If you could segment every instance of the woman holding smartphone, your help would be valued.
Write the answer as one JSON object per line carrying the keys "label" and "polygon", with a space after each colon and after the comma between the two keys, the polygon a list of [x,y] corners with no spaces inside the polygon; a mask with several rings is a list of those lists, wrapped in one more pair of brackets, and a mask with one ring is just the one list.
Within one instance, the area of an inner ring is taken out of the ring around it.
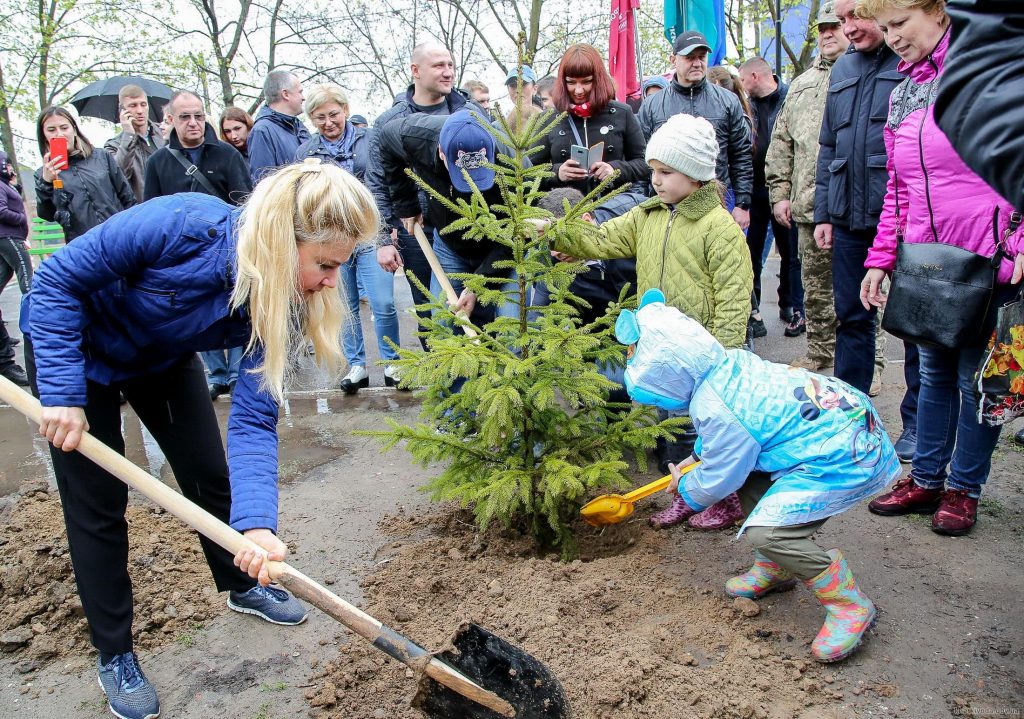
{"label": "woman holding smartphone", "polygon": [[[586,194],[616,171],[620,173],[612,187],[648,180],[650,172],[644,158],[646,145],[640,125],[631,109],[626,104],[615,101],[614,85],[601,56],[593,46],[578,43],[568,48],[560,63],[552,97],[556,110],[569,114],[546,135],[541,151],[531,157],[535,164],[550,162],[555,176],[546,182],[547,187],[572,187]],[[589,166],[581,165],[582,148],[586,148]],[[598,143],[603,143],[603,152],[590,151]]]}
{"label": "woman holding smartphone", "polygon": [[[111,154],[103,151],[97,151],[80,130],[72,114],[62,106],[51,106],[42,112],[37,122],[37,138],[44,165],[35,172],[35,183],[38,215],[46,220],[55,221],[63,227],[66,243],[71,241],[115,214],[134,205],[136,198],[127,180]],[[55,186],[56,179],[62,187]]]}

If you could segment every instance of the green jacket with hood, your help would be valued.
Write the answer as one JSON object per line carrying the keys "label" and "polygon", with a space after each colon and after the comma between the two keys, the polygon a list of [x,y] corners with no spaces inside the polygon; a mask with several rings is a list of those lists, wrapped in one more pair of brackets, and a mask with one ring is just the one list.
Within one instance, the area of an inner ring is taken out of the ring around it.
{"label": "green jacket with hood", "polygon": [[656,198],[646,201],[621,217],[605,222],[591,234],[576,238],[559,238],[555,249],[573,256],[588,259],[608,259],[633,257],[637,258],[638,295],[656,287],[666,295],[667,303],[699,322],[727,349],[743,346],[751,304],[753,273],[749,252],[743,232],[728,211],[722,206],[715,183],[709,183],[673,207]]}

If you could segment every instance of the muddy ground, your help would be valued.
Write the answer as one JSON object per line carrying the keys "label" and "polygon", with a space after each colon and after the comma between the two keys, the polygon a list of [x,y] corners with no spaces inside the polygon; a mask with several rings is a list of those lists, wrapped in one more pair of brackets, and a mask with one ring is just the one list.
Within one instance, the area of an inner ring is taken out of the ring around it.
{"label": "muddy ground", "polygon": [[[821,610],[803,588],[762,601],[757,616],[745,616],[721,591],[724,579],[748,566],[749,548],[731,532],[651,531],[644,520],[667,500],[648,499],[629,523],[601,532],[580,526],[581,561],[566,565],[532,553],[521,537],[496,529],[478,537],[464,514],[453,508],[431,506],[417,490],[426,477],[401,449],[382,456],[375,442],[351,432],[380,426],[384,417],[412,421],[417,403],[407,394],[374,390],[351,397],[308,390],[312,382],[292,395],[282,421],[282,535],[292,548],[291,563],[425,645],[439,648],[462,619],[475,620],[532,652],[560,676],[577,718],[688,717],[875,717],[1020,716],[1024,711],[1024,621],[1018,608],[1024,585],[1020,560],[1024,528],[1024,453],[1003,436],[977,527],[967,538],[935,536],[921,517],[883,519],[858,508],[829,521],[821,535],[823,543],[843,548],[860,583],[879,605],[881,620],[862,651],[845,663],[824,668],[808,660],[808,646],[821,622]],[[160,692],[164,717],[266,719],[309,716],[351,719],[416,717],[407,705],[415,684],[406,671],[317,611],[299,628],[276,627],[229,611],[213,590],[195,541],[171,519],[133,496],[130,512],[138,646],[144,668]],[[10,409],[0,409],[0,691],[0,717],[89,719],[107,716],[70,572],[58,501],[50,490],[45,447]],[[129,457],[173,485],[159,451],[129,411],[125,414]],[[885,391],[878,403],[889,430],[897,435],[902,367],[896,362],[887,370]],[[781,340],[781,324],[773,320],[763,355],[787,361],[803,352],[802,340]],[[899,358],[897,344],[890,340],[888,355]],[[226,418],[226,400],[217,409]]]}

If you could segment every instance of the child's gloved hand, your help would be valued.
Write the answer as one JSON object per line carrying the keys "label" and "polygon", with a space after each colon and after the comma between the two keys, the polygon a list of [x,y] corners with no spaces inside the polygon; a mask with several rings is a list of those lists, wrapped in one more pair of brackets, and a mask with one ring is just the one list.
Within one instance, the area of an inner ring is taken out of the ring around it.
{"label": "child's gloved hand", "polygon": [[682,474],[682,470],[691,465],[695,464],[698,460],[691,454],[688,458],[678,464],[669,463],[668,466],[670,473],[672,476],[672,480],[665,491],[673,495],[678,494],[678,487]]}

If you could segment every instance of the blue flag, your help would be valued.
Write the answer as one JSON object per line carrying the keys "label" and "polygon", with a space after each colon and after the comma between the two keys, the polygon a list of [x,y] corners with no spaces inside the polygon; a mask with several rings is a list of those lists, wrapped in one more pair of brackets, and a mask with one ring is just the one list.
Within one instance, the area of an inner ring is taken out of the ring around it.
{"label": "blue flag", "polygon": [[671,44],[676,36],[688,30],[696,30],[704,35],[712,49],[708,57],[708,66],[720,65],[725,56],[726,46],[725,13],[724,0],[665,0],[665,36]]}

